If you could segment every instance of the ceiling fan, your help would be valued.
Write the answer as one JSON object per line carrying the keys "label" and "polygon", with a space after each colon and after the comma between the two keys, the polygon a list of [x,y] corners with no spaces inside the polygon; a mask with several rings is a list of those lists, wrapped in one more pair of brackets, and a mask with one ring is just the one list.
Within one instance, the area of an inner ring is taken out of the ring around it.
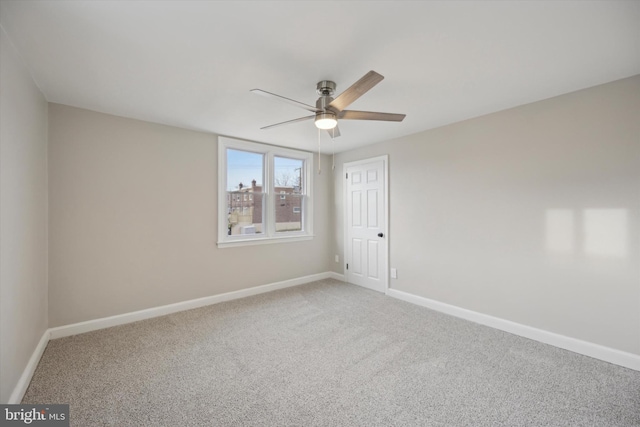
{"label": "ceiling fan", "polygon": [[337,125],[338,119],[353,120],[370,120],[400,122],[405,118],[406,114],[400,114],[364,111],[346,110],[348,106],[385,78],[374,71],[370,71],[334,99],[332,96],[336,88],[336,82],[324,80],[317,83],[316,91],[319,96],[315,107],[301,102],[259,89],[252,89],[251,92],[283,101],[314,113],[313,115],[303,117],[263,127],[260,129],[267,129],[313,119],[317,128],[327,130],[332,139],[341,135]]}

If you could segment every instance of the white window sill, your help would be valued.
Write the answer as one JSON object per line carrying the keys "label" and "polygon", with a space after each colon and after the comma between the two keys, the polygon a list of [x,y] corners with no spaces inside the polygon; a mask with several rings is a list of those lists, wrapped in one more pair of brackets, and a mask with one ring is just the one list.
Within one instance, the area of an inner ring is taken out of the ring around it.
{"label": "white window sill", "polygon": [[303,235],[293,236],[252,238],[245,238],[236,240],[218,241],[217,244],[218,248],[224,248],[246,246],[261,245],[266,244],[287,243],[304,241],[313,240],[314,235],[307,234]]}

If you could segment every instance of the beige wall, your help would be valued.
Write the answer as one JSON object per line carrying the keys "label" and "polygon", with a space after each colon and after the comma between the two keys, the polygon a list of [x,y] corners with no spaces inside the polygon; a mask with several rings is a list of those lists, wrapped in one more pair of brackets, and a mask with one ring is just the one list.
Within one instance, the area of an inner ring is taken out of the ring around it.
{"label": "beige wall", "polygon": [[314,196],[315,237],[312,241],[220,249],[216,247],[217,229],[217,136],[113,116],[56,104],[49,104],[50,277],[49,326],[54,327],[217,294],[328,271],[330,246],[328,205],[331,188],[329,175],[315,175]]}
{"label": "beige wall", "polygon": [[7,403],[29,359],[47,328],[47,104],[3,29],[0,30],[0,214],[0,402]]}
{"label": "beige wall", "polygon": [[[390,162],[390,266],[398,268],[398,280],[390,279],[392,288],[519,323],[640,355],[640,76],[634,77],[337,155],[338,171],[345,162],[389,153]],[[335,180],[336,252],[343,256],[343,231],[342,180]]]}

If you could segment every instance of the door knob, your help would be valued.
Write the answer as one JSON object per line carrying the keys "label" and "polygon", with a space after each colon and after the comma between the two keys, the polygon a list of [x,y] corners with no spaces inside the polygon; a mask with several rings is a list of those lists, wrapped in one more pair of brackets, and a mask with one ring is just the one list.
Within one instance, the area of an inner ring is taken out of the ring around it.
{"label": "door knob", "polygon": [[379,234],[378,232],[378,237],[384,237],[384,235],[381,231]]}

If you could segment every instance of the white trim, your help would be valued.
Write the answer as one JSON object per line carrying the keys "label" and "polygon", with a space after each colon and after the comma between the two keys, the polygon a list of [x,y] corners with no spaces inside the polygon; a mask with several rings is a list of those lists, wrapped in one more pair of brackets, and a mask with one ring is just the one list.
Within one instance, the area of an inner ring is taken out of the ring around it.
{"label": "white trim", "polygon": [[261,245],[265,244],[286,243],[297,242],[311,240],[315,237],[311,234],[309,235],[292,236],[280,237],[266,238],[256,239],[248,239],[233,241],[222,242],[218,242],[217,245],[220,248],[232,247],[247,246]]}
{"label": "white trim", "polygon": [[329,272],[329,278],[331,278],[340,281],[345,282],[345,276],[342,274],[335,272]]}
{"label": "white trim", "polygon": [[50,338],[50,331],[46,330],[42,336],[30,358],[9,399],[8,404],[20,404],[29,385],[40,360],[45,350]]}
{"label": "white trim", "polygon": [[76,323],[50,329],[51,339],[59,338],[83,333],[138,321],[210,305],[264,293],[276,290],[300,285],[332,277],[332,273],[328,272],[316,274],[273,283],[240,290],[171,304],[113,316]]}
{"label": "white trim", "polygon": [[260,294],[330,278],[343,281],[345,276],[334,272],[324,272],[306,276],[221,294],[181,302],[143,310],[52,328],[46,330],[38,343],[9,399],[8,404],[19,404],[22,400],[40,360],[50,340],[79,334],[165,315],[246,297]]}
{"label": "white trim", "polygon": [[569,337],[506,320],[433,300],[394,289],[387,289],[386,295],[437,311],[517,335],[567,350],[631,369],[640,371],[640,355],[634,354]]}
{"label": "white trim", "polygon": [[[218,201],[217,248],[223,248],[237,246],[248,246],[252,245],[307,240],[313,239],[313,173],[314,155],[310,152],[297,150],[260,143],[219,136],[218,141]],[[262,192],[263,196],[263,232],[259,235],[239,235],[229,236],[226,220],[228,214],[227,209],[227,149],[239,150],[261,154],[263,158]],[[302,180],[303,196],[302,200],[304,204],[301,217],[302,230],[283,233],[276,232],[275,225],[275,216],[276,196],[274,182],[274,157],[279,157],[299,160],[303,162]]]}
{"label": "white trim", "polygon": [[[343,163],[342,175],[345,176],[349,167],[380,161],[383,161],[384,181],[384,208],[385,219],[384,234],[386,254],[384,262],[385,275],[385,280],[383,292],[386,294],[390,288],[389,268],[390,264],[390,251],[389,238],[390,216],[389,181],[389,155],[385,154],[380,156]],[[343,274],[344,280],[348,280],[348,272],[346,268],[348,257],[347,250],[349,233],[347,232],[348,218],[348,206],[347,208],[348,199],[346,177],[343,186],[343,244]],[[377,291],[379,290],[364,286],[363,287]]]}

